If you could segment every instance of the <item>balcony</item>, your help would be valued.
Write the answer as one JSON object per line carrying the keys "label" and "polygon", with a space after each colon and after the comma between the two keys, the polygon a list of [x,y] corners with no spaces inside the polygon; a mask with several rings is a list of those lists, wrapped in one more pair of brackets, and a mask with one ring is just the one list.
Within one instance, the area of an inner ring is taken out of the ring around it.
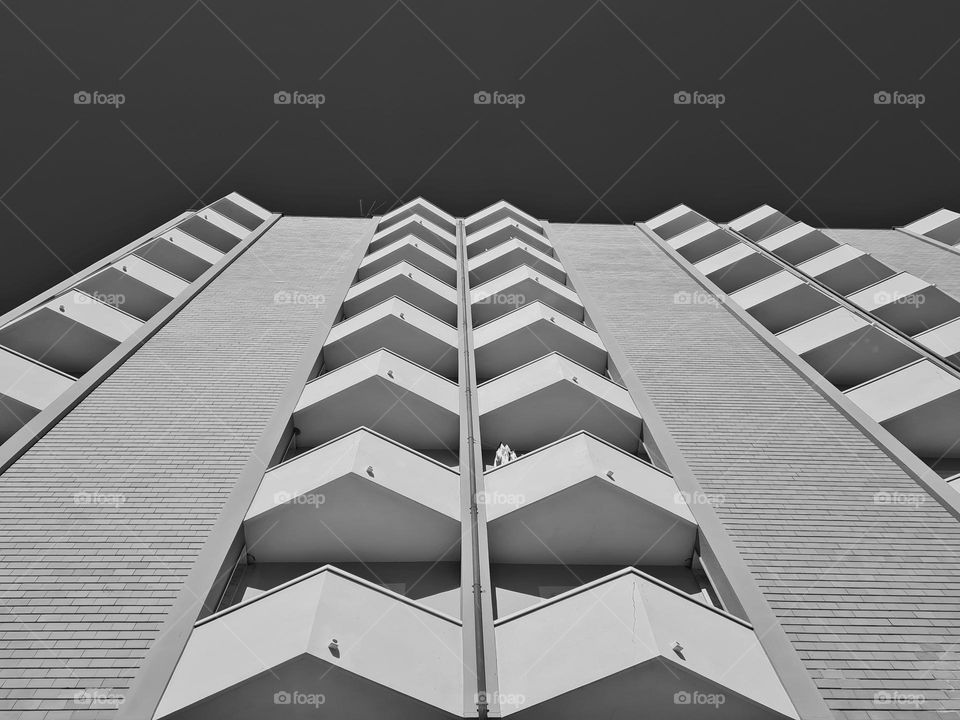
{"label": "balcony", "polygon": [[955,364],[960,364],[960,319],[951,321],[925,332],[916,335],[913,339],[923,347]]}
{"label": "balcony", "polygon": [[270,217],[270,213],[262,208],[236,193],[232,193],[211,204],[209,208],[249,231],[255,230],[266,220]]}
{"label": "balcony", "polygon": [[683,257],[691,263],[696,263],[741,242],[737,237],[728,231],[708,221],[687,231],[675,236],[667,242],[672,247]]}
{"label": "balcony", "polygon": [[[701,717],[736,720],[798,717],[751,626],[731,615],[704,604],[636,569],[627,568],[495,622],[500,696],[521,699],[515,704],[502,706],[503,714],[529,720],[634,717],[640,707],[644,716],[661,719]],[[724,702],[710,702],[707,698],[719,696]]]}
{"label": "balcony", "polygon": [[908,225],[903,229],[944,243],[953,246],[960,244],[960,214],[946,209],[941,209]]}
{"label": "balcony", "polygon": [[540,222],[530,215],[504,201],[498,202],[468,217],[464,221],[465,233],[472,234],[491,225],[504,220],[517,223],[538,234],[543,234],[543,230]]}
{"label": "balcony", "polygon": [[551,243],[545,236],[509,218],[505,218],[473,233],[467,237],[466,245],[468,258],[473,258],[513,239],[519,240],[537,249],[542,253],[551,257],[555,254]]}
{"label": "balcony", "polygon": [[163,236],[153,239],[136,249],[133,254],[188,282],[193,282],[222,257],[221,253],[183,233],[172,231]]}
{"label": "balcony", "polygon": [[296,443],[301,447],[315,447],[360,427],[367,427],[413,449],[456,452],[459,442],[459,388],[455,383],[387,350],[379,350],[314,379],[306,385],[294,413],[294,424],[301,431]]}
{"label": "balcony", "polygon": [[887,279],[849,296],[850,301],[908,335],[912,336],[934,328],[944,323],[960,317],[960,302],[928,282],[907,273],[899,273]]}
{"label": "balcony", "polygon": [[582,431],[484,473],[484,502],[486,506],[491,561],[495,563],[546,564],[599,564],[634,565],[640,557],[648,565],[685,565],[693,558],[697,526],[671,475]]}
{"label": "balcony", "polygon": [[459,559],[460,518],[459,473],[365,428],[361,428],[274,467],[266,473],[243,523],[247,546],[255,548],[257,562],[352,562],[360,558],[365,562],[427,562]]}
{"label": "balcony", "polygon": [[645,225],[664,240],[668,240],[704,223],[709,222],[704,216],[683,205],[679,205],[647,221]]}
{"label": "balcony", "polygon": [[182,720],[224,718],[257,720],[281,716],[294,718],[324,716],[355,718],[403,717],[442,718],[463,717],[462,627],[460,621],[329,565],[197,623],[162,698],[155,717]]}
{"label": "balcony", "polygon": [[209,208],[205,208],[178,224],[177,228],[223,253],[227,253],[231,250],[250,233],[248,229],[216,212]]}
{"label": "balcony", "polygon": [[393,225],[377,231],[371,240],[367,250],[368,254],[377,251],[411,235],[429,244],[451,257],[456,257],[456,236],[452,233],[435,224],[415,215],[413,215]]}
{"label": "balcony", "polygon": [[73,384],[74,379],[19,355],[0,349],[0,442],[4,442],[16,432],[28,421],[57,398]]}
{"label": "balcony", "polygon": [[840,244],[835,248],[796,266],[798,270],[817,280],[838,294],[845,296],[869,286],[897,273],[876,258],[846,244]]}
{"label": "balcony", "polygon": [[427,220],[451,234],[456,234],[456,220],[450,215],[423,198],[419,197],[414,200],[405,204],[398,208],[385,214],[380,218],[377,229],[382,230],[394,226],[410,217],[417,216]]}
{"label": "balcony", "polygon": [[387,349],[451,380],[456,380],[458,373],[458,334],[455,328],[400,298],[394,297],[336,324],[330,331],[323,349],[324,371],[329,372],[382,348]]}
{"label": "balcony", "polygon": [[73,377],[78,377],[89,370],[142,325],[140,320],[77,290],[70,290],[0,328],[0,345]]}
{"label": "balcony", "polygon": [[478,382],[482,382],[506,373],[552,352],[556,352],[600,374],[606,373],[608,361],[607,352],[597,333],[582,324],[538,301],[534,301],[481,326],[474,331],[475,364]]}
{"label": "balcony", "polygon": [[187,286],[186,282],[149,263],[134,255],[130,255],[84,280],[76,285],[77,289],[95,298],[102,299],[109,304],[118,307],[142,321],[149,320]]}
{"label": "balcony", "polygon": [[358,278],[364,280],[403,261],[454,287],[457,283],[457,263],[450,255],[437,249],[432,245],[423,241],[411,234],[397,241],[365,256],[359,267]]}
{"label": "balcony", "polygon": [[584,310],[576,293],[570,288],[524,265],[495,278],[471,290],[471,311],[474,325],[479,326],[537,300],[579,322],[584,321]]}
{"label": "balcony", "polygon": [[793,225],[795,221],[768,205],[763,205],[728,223],[729,227],[754,242],[758,242]]}
{"label": "balcony", "polygon": [[550,354],[478,386],[478,400],[483,448],[494,449],[503,441],[520,454],[527,453],[580,430],[586,431],[630,453],[641,454],[642,420],[626,389],[556,353]]}
{"label": "balcony", "polygon": [[920,354],[892,334],[843,307],[838,307],[779,334],[778,338],[799,355],[839,389],[844,390],[854,387],[919,359]]}
{"label": "balcony", "polygon": [[443,282],[406,262],[402,261],[391,267],[353,285],[347,293],[342,308],[344,316],[348,318],[396,296],[451,325],[455,325],[457,321],[457,295],[455,289]]}
{"label": "balcony", "polygon": [[545,254],[522,240],[514,238],[472,258],[468,262],[469,273],[471,285],[478,285],[505,273],[523,264],[563,285],[566,281],[566,274],[561,264],[554,258]]}
{"label": "balcony", "polygon": [[789,227],[766,237],[762,240],[758,244],[788,264],[796,265],[836,248],[838,243],[819,230],[815,229],[804,223],[796,223]]}
{"label": "balcony", "polygon": [[917,455],[922,458],[960,458],[960,383],[960,379],[928,360],[924,359],[883,376],[847,392],[849,398]]}
{"label": "balcony", "polygon": [[837,303],[789,271],[781,271],[731,294],[730,299],[738,304],[769,330],[776,334],[837,307]]}
{"label": "balcony", "polygon": [[716,284],[723,292],[732,293],[779,271],[782,267],[744,242],[740,242],[697,263],[694,267]]}

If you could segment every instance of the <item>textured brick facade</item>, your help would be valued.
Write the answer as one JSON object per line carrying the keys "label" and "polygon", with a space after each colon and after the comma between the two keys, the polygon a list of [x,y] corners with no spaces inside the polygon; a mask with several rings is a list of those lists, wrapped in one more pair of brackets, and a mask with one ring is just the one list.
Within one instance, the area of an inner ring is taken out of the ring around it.
{"label": "textured brick facade", "polygon": [[[112,715],[110,692],[122,695],[156,635],[234,485],[312,336],[330,326],[341,298],[328,296],[353,269],[349,262],[371,227],[368,220],[283,218],[3,474],[0,487],[0,718],[96,717]],[[75,692],[98,689],[104,691],[86,711],[75,700]]]}
{"label": "textured brick facade", "polygon": [[[634,227],[552,225],[550,235],[566,266],[581,277],[580,294],[591,297],[706,493],[717,495],[718,515],[831,709],[841,718],[957,717],[960,706],[960,524],[874,443],[725,308],[710,302],[701,287],[656,245]],[[868,251],[873,249],[851,236],[843,239]],[[903,270],[925,274],[890,256]],[[909,252],[915,254],[920,241],[909,241]]]}

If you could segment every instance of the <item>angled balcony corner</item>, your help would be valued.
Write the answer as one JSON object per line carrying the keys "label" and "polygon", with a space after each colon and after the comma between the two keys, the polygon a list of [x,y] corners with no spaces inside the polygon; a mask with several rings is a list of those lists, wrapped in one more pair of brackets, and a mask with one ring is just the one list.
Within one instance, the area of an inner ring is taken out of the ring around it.
{"label": "angled balcony corner", "polygon": [[791,272],[784,270],[745,287],[730,295],[730,299],[742,307],[759,322],[772,332],[776,334],[837,307],[838,303]]}
{"label": "angled balcony corner", "polygon": [[456,257],[456,236],[451,232],[423,218],[414,214],[394,224],[377,231],[371,239],[367,252],[374,253],[396,242],[409,236],[413,236],[429,244],[451,257]]}
{"label": "angled balcony corner", "polygon": [[668,240],[706,222],[706,217],[684,205],[679,205],[657,216],[646,221],[645,226],[664,240]]}
{"label": "angled balcony corner", "polygon": [[798,718],[797,714],[751,626],[729,614],[705,604],[631,567],[495,621],[501,695],[519,700],[503,708],[504,715],[534,720],[634,716],[641,707],[645,716],[663,719],[701,717],[747,720]]}
{"label": "angled balcony corner", "polygon": [[501,221],[506,220],[517,223],[538,234],[543,234],[542,224],[534,217],[505,201],[501,200],[464,219],[464,226],[466,234],[472,234],[484,228]]}
{"label": "angled balcony corner", "polygon": [[588,564],[634,565],[642,555],[645,565],[690,565],[697,533],[696,523],[672,477],[645,462],[585,432],[581,431],[486,472],[484,477],[491,562],[502,563],[583,565]]}
{"label": "angled balcony corner", "polygon": [[382,230],[392,227],[414,215],[427,220],[435,225],[452,234],[456,233],[456,219],[422,197],[419,197],[385,214],[379,218],[377,229]]}
{"label": "angled balcony corner", "polygon": [[505,218],[499,221],[472,232],[467,237],[466,245],[468,258],[474,258],[512,240],[519,240],[548,256],[554,257],[554,250],[552,244],[542,233],[531,229],[525,225],[510,218]]}
{"label": "angled balcony corner", "polygon": [[457,300],[456,289],[404,261],[402,261],[353,285],[348,292],[342,306],[344,317],[348,318],[395,296],[412,304],[451,325],[455,325],[457,317]]}
{"label": "angled balcony corner", "polygon": [[719,227],[713,222],[707,221],[671,238],[667,243],[689,262],[694,264],[741,242],[739,238],[727,229]]}
{"label": "angled balcony corner", "polygon": [[365,256],[358,270],[358,279],[362,281],[403,261],[446,283],[452,287],[456,286],[457,265],[454,258],[413,235],[407,235],[401,239]]}
{"label": "angled balcony corner", "polygon": [[179,223],[176,228],[224,254],[233,249],[250,232],[245,227],[206,207]]}
{"label": "angled balcony corner", "polygon": [[503,441],[518,453],[528,453],[579,430],[584,430],[630,453],[643,454],[642,440],[643,423],[633,402],[625,388],[556,353],[552,353],[478,386],[478,397],[482,448],[494,449]]}
{"label": "angled balcony corner", "polygon": [[747,242],[740,242],[697,263],[693,266],[717,285],[723,292],[732,293],[779,271],[781,266],[753,248]]}
{"label": "angled balcony corner", "polygon": [[920,353],[883,328],[871,323],[844,307],[838,307],[779,334],[780,339],[840,390],[846,390],[878,377],[920,359]]}
{"label": "angled balcony corner", "polygon": [[916,335],[913,339],[920,345],[943,358],[955,366],[960,366],[960,318],[945,323],[932,329]]}
{"label": "angled balcony corner", "polygon": [[583,322],[585,315],[583,307],[576,293],[570,288],[524,265],[471,289],[470,297],[472,318],[475,326],[479,326],[527,304],[537,300],[579,322]]}
{"label": "angled balcony corner", "polygon": [[306,385],[294,413],[294,424],[300,430],[297,445],[304,448],[316,447],[360,427],[367,427],[415,450],[456,453],[459,443],[459,399],[458,386],[449,380],[387,350],[378,350],[317,378]]}
{"label": "angled balcony corner", "polygon": [[478,382],[489,380],[551,353],[556,352],[600,374],[605,374],[608,364],[608,356],[597,332],[537,300],[501,316],[475,329],[474,336],[475,362]]}
{"label": "angled balcony corner", "polygon": [[761,240],[758,244],[788,264],[795,265],[809,260],[837,247],[838,243],[821,231],[813,228],[805,223],[796,223]]}
{"label": "angled balcony corner", "polygon": [[560,262],[521,239],[513,238],[468,260],[468,266],[471,285],[478,285],[522,265],[526,266],[562,284],[566,283],[566,274]]}
{"label": "angled balcony corner", "polygon": [[344,718],[400,717],[447,718],[462,717],[461,621],[328,565],[205,619],[196,624],[154,717],[186,720],[225,717],[254,720],[278,716],[309,717],[327,713]]}
{"label": "angled balcony corner", "polygon": [[256,548],[257,562],[353,562],[359,557],[365,562],[427,562],[458,559],[460,530],[459,481],[457,472],[368,429],[361,428],[273,467],[266,473],[244,521],[246,544]]}
{"label": "angled balcony corner", "polygon": [[0,442],[5,442],[28,421],[51,403],[73,384],[74,379],[51,368],[9,351],[0,347]]}
{"label": "angled balcony corner", "polygon": [[850,390],[845,395],[922,459],[936,461],[942,458],[960,458],[960,416],[960,379],[927,359],[922,359]]}
{"label": "angled balcony corner", "polygon": [[171,233],[152,239],[135,250],[133,254],[149,262],[189,283],[197,279],[222,257],[222,254],[183,234]]}
{"label": "angled balcony corner", "polygon": [[838,294],[846,296],[896,274],[894,270],[872,256],[846,244],[840,244],[832,249],[797,265],[798,270],[815,279]]}
{"label": "angled balcony corner", "polygon": [[458,335],[454,327],[398,297],[392,297],[337,324],[330,331],[323,349],[323,366],[327,373],[380,349],[384,348],[452,380],[456,380],[458,371]]}
{"label": "angled balcony corner", "polygon": [[209,208],[247,230],[252,231],[258,228],[271,215],[268,211],[259,206],[240,195],[234,192],[211,204]]}
{"label": "angled balcony corner", "polygon": [[729,227],[755,243],[793,225],[794,221],[779,211],[768,205],[763,205],[729,222]]}
{"label": "angled balcony corner", "polygon": [[904,227],[904,230],[953,246],[960,244],[960,214],[948,209],[941,209]]}
{"label": "angled balcony corner", "polygon": [[78,377],[89,370],[142,325],[140,320],[79,290],[69,290],[0,328],[0,346],[4,347],[73,377]]}
{"label": "angled balcony corner", "polygon": [[913,336],[960,317],[960,301],[928,282],[908,273],[899,273],[849,296],[850,301],[908,335]]}

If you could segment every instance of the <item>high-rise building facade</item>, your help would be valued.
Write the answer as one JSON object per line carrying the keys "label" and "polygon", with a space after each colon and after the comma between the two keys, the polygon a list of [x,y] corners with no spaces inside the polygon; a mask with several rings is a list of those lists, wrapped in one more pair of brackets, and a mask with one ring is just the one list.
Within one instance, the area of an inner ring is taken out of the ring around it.
{"label": "high-rise building facade", "polygon": [[461,219],[420,198],[376,219],[283,217],[233,194],[174,220],[0,319],[0,508],[4,561],[0,567],[0,717],[161,718],[849,718],[956,717],[960,711],[960,495],[949,485],[960,476],[960,225],[947,210],[894,230],[817,230],[765,205],[722,226],[683,205],[637,225],[554,224],[502,201]]}

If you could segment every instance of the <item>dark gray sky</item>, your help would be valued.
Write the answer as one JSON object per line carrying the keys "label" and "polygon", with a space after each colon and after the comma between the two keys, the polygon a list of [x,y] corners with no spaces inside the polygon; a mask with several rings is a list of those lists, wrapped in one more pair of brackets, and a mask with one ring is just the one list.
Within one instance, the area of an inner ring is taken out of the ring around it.
{"label": "dark gray sky", "polygon": [[[378,213],[419,194],[462,216],[503,197],[535,215],[557,221],[632,222],[684,202],[722,222],[766,201],[813,225],[871,227],[905,223],[944,205],[957,209],[960,172],[960,5],[954,0],[795,0],[648,2],[621,0],[315,2],[222,0],[134,2],[4,0],[0,5],[1,98],[0,228],[5,261],[0,267],[0,309],[7,310],[177,214],[236,189],[271,210],[294,214],[347,215]],[[273,93],[283,90],[325,94],[322,107],[274,105]],[[74,105],[73,95],[82,90],[125,94],[122,107]],[[524,94],[523,106],[475,105],[474,94],[482,90]],[[922,106],[874,104],[874,94],[882,90],[925,95]],[[673,96],[681,90],[724,95],[724,105],[676,105]]]}

